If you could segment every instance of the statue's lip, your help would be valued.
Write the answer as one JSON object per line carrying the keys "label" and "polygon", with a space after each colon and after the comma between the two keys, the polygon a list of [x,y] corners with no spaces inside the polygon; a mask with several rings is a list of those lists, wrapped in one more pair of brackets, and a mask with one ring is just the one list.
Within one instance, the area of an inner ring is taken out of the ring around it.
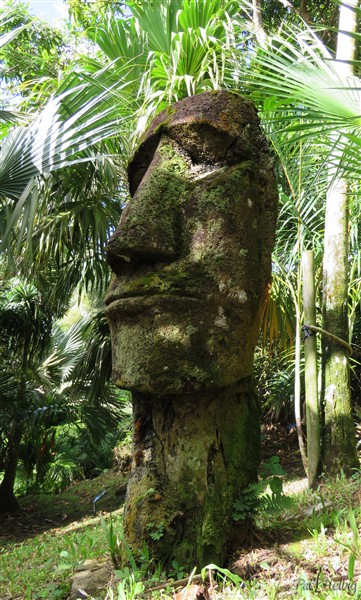
{"label": "statue's lip", "polygon": [[161,306],[164,305],[169,305],[181,303],[183,305],[186,303],[196,304],[202,301],[199,297],[185,295],[160,292],[160,293],[130,295],[110,294],[105,298],[106,312],[111,312],[114,310],[119,310],[124,309],[128,310],[157,305]]}

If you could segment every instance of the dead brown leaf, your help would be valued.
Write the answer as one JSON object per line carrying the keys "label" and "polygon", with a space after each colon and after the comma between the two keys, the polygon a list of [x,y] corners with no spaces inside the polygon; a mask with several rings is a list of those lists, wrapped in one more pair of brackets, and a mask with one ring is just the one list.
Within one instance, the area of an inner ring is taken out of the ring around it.
{"label": "dead brown leaf", "polygon": [[210,595],[207,587],[203,585],[192,584],[188,586],[174,595],[172,600],[212,600]]}

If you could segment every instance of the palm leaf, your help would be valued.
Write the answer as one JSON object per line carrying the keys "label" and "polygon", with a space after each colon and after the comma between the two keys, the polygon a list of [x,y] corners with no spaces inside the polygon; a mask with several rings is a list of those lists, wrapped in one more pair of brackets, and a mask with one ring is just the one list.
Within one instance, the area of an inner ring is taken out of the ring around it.
{"label": "palm leaf", "polygon": [[77,383],[86,388],[86,394],[90,401],[94,402],[105,397],[108,393],[108,385],[111,380],[112,365],[110,335],[109,327],[103,308],[89,320],[86,330],[87,340],[83,352],[79,357],[74,374],[74,378]]}
{"label": "palm leaf", "polygon": [[183,4],[183,0],[160,0],[152,5],[129,1],[129,5],[141,28],[147,34],[147,45],[150,52],[154,51],[163,53],[169,55],[171,50],[172,36],[177,30],[177,18]]}
{"label": "palm leaf", "polygon": [[42,362],[38,367],[37,374],[41,382],[49,387],[54,386],[55,383],[63,382],[69,379],[74,369],[78,356],[82,349],[84,344],[84,329],[87,319],[85,317],[72,325],[65,333],[60,327],[56,325],[53,330],[51,339],[52,345],[50,353]]}
{"label": "palm leaf", "polygon": [[[29,23],[18,27],[7,33],[1,35],[0,38],[0,49],[8,44],[14,39],[25,29],[31,24]],[[2,27],[6,24],[7,20],[8,22],[7,16],[10,16],[5,13],[0,19],[1,28]]]}
{"label": "palm leaf", "polygon": [[338,165],[341,155],[343,170],[350,169],[350,164],[354,165],[357,152],[359,152],[361,127],[360,107],[361,103],[361,80],[356,77],[350,77],[346,80],[341,77],[338,66],[327,49],[312,30],[305,25],[302,29],[296,26],[287,26],[276,36],[270,40],[269,45],[257,51],[253,57],[252,68],[244,72],[245,85],[256,102],[261,103],[265,122],[271,124],[273,132],[293,134],[293,141],[313,143],[317,139],[318,149],[324,144],[324,156],[329,165]]}
{"label": "palm leaf", "polygon": [[[94,155],[90,157],[78,157],[79,153],[112,136],[118,135],[122,123],[129,115],[124,116],[125,105],[122,93],[128,82],[123,83],[118,81],[111,86],[90,85],[89,80],[79,83],[79,79],[70,78],[61,93],[48,102],[39,116],[29,127],[14,130],[2,145],[0,156],[0,194],[16,199],[21,199],[27,184],[33,177],[71,165],[81,161],[95,159]],[[114,103],[114,97],[119,100]]]}

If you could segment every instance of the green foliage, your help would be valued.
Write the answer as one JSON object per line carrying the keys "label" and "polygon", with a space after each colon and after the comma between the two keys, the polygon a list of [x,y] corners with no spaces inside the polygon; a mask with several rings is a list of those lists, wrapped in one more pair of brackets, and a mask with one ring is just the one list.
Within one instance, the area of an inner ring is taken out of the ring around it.
{"label": "green foliage", "polygon": [[114,598],[114,600],[132,600],[143,593],[145,588],[144,584],[140,581],[137,581],[135,575],[132,573],[126,577],[118,584],[117,591],[117,597],[111,594],[109,598]]}
{"label": "green foliage", "polygon": [[[234,45],[234,28],[244,41],[244,31],[238,21],[239,4],[235,1],[205,0],[171,2],[164,0],[152,4],[132,2],[123,13],[119,3],[96,3],[92,6],[74,1],[70,8],[80,21],[87,24],[87,35],[98,50],[91,58],[81,57],[72,73],[65,75],[55,98],[48,102],[41,116],[27,128],[15,130],[7,137],[0,156],[0,187],[4,198],[1,218],[3,222],[2,247],[24,272],[40,273],[48,280],[54,272],[62,271],[62,285],[53,293],[69,295],[77,284],[98,287],[100,279],[105,285],[104,238],[115,225],[122,205],[126,200],[125,165],[149,117],[171,101],[205,89],[221,87],[227,48]],[[93,145],[93,156],[87,150]],[[22,161],[27,159],[26,170]],[[117,202],[118,213],[113,209]],[[65,169],[71,165],[71,173]]]}
{"label": "green foliage", "polygon": [[161,539],[163,537],[164,533],[164,523],[160,523],[156,524],[152,522],[147,523],[147,528],[149,531],[149,536],[153,541],[157,541]]}
{"label": "green foliage", "polygon": [[291,498],[285,496],[283,492],[283,483],[282,479],[286,474],[281,465],[277,456],[273,456],[264,463],[263,463],[260,475],[260,479],[257,483],[249,484],[242,494],[240,498],[234,502],[234,509],[233,516],[234,520],[241,522],[254,517],[262,512],[279,512],[291,506],[292,502]]}
{"label": "green foliage", "polygon": [[90,28],[95,26],[101,24],[104,16],[103,12],[109,5],[116,15],[122,16],[124,13],[124,3],[113,0],[94,0],[91,2],[85,2],[82,0],[68,0],[68,6],[69,14],[76,27],[79,27],[81,30],[86,31]]}
{"label": "green foliage", "polygon": [[[113,450],[129,433],[131,425],[129,421],[123,421],[124,415],[121,408],[117,414],[119,421],[109,421],[106,433],[102,435],[100,440],[93,438],[88,427],[80,422],[83,418],[81,413],[87,409],[84,405],[79,414],[80,420],[76,416],[72,417],[71,412],[67,412],[65,403],[60,410],[60,405],[48,422],[40,422],[44,417],[44,411],[36,422],[36,427],[31,427],[25,434],[20,449],[20,462],[25,470],[24,477],[20,477],[21,488],[17,482],[17,494],[22,495],[33,492],[44,492],[49,493],[60,492],[74,481],[86,478],[93,478],[113,466]],[[70,422],[55,426],[52,418],[58,419],[60,415],[61,420]]]}
{"label": "green foliage", "polygon": [[[321,491],[308,490],[298,495],[293,507],[281,518],[279,514],[270,515],[268,530],[264,542],[269,550],[269,539],[282,541],[283,552],[275,554],[275,564],[267,558],[260,563],[255,553],[256,564],[252,563],[252,553],[249,553],[251,574],[238,580],[237,574],[219,571],[217,576],[217,566],[211,565],[204,567],[204,577],[212,570],[212,580],[219,585],[212,588],[216,600],[232,600],[239,598],[273,599],[294,597],[324,600],[335,600],[346,595],[348,579],[344,583],[343,593],[327,588],[329,571],[334,558],[340,555],[340,550],[345,552],[340,557],[341,563],[347,565],[351,551],[349,547],[342,546],[339,542],[353,545],[354,535],[349,516],[349,506],[352,505],[356,524],[360,525],[359,488],[359,479],[348,480],[344,477],[335,483],[327,479]],[[101,561],[109,551],[108,546],[98,519],[83,517],[91,507],[84,500],[95,493],[95,489],[115,488],[119,485],[118,476],[110,473],[101,477],[101,483],[94,481],[83,481],[59,496],[38,496],[27,501],[29,506],[38,506],[39,513],[49,520],[54,528],[47,532],[38,532],[32,527],[32,536],[19,543],[8,533],[1,539],[0,556],[1,567],[0,580],[1,592],[5,597],[20,594],[29,599],[65,600],[69,595],[69,579],[74,568],[85,559],[95,558]],[[153,564],[145,548],[132,564],[117,571],[120,582],[128,578],[128,582],[140,582],[145,588],[143,595],[148,598],[169,600],[173,597],[174,587],[168,588],[166,578],[160,567]],[[315,586],[315,569],[320,565],[325,565],[325,581],[320,577],[319,592],[310,591],[307,597],[306,583],[297,590],[297,584],[305,582]],[[71,526],[59,522],[59,513],[78,508],[81,503],[83,512],[73,513]],[[169,576],[176,580],[188,576],[176,562]],[[115,532],[120,533],[121,516],[113,512],[112,519]],[[308,535],[307,529],[318,529],[319,543]],[[320,502],[322,493],[322,510],[310,513],[310,508]],[[162,591],[150,592],[151,587],[163,585]],[[112,595],[109,589],[107,597],[117,600],[117,590]],[[250,578],[255,571],[258,577]],[[108,516],[104,516],[105,520],[109,526]],[[323,532],[321,525],[326,518]],[[285,572],[285,560],[288,566]]]}
{"label": "green foliage", "polygon": [[355,574],[355,560],[361,560],[361,537],[359,533],[354,511],[351,509],[348,515],[348,519],[352,536],[351,540],[347,542],[343,542],[338,539],[334,540],[349,551],[348,570],[348,576],[350,581],[353,581]]}
{"label": "green foliage", "polygon": [[41,485],[36,485],[36,490],[39,491],[39,490],[58,493],[70,485],[75,480],[80,479],[83,475],[81,468],[75,461],[61,453],[57,453],[52,458],[49,465],[46,476]]}
{"label": "green foliage", "polygon": [[325,552],[327,548],[328,541],[326,536],[327,528],[325,528],[325,527],[321,521],[320,528],[310,530],[310,533],[315,543],[315,544],[318,554],[322,556]]}
{"label": "green foliage", "polygon": [[51,470],[61,456],[65,460],[76,464],[80,473],[82,478],[92,478],[113,466],[113,448],[121,441],[124,434],[121,421],[119,425],[117,424],[113,425],[99,442],[92,439],[87,428],[78,424],[60,426],[57,431],[55,447],[54,446],[55,456],[52,462]]}
{"label": "green foliage", "polygon": [[[34,538],[30,538],[21,543],[12,543],[10,553],[8,548],[3,548],[0,552],[1,568],[0,590],[7,595],[22,594],[24,598],[37,600],[41,598],[52,600],[67,598],[70,592],[70,586],[69,582],[70,572],[86,558],[101,557],[106,551],[97,527],[95,528],[90,525],[83,524],[83,530],[74,531],[68,531],[61,535],[54,535],[54,531],[46,532]],[[37,567],[33,568],[35,562]]]}
{"label": "green foliage", "polygon": [[115,567],[119,567],[121,560],[121,541],[120,536],[122,536],[122,527],[118,521],[118,531],[116,531],[115,526],[112,515],[110,515],[108,524],[101,514],[100,519],[101,527],[105,536],[106,541],[109,553],[110,553],[111,559]]}
{"label": "green foliage", "polygon": [[[109,383],[110,373],[108,368],[100,378],[98,371],[106,354],[100,355],[102,348],[110,348],[105,331],[102,341],[95,336],[96,328],[93,324],[89,332],[88,318],[80,319],[65,331],[59,324],[53,324],[51,305],[46,293],[41,294],[35,285],[14,279],[0,285],[0,351],[4,372],[0,379],[0,470],[6,471],[13,455],[20,461],[28,481],[25,489],[52,491],[62,489],[77,477],[89,476],[112,466],[112,449],[127,435],[123,425],[119,425],[126,416],[129,394],[120,392]],[[94,358],[91,348],[91,343],[98,345]],[[67,426],[73,424],[70,434]]]}
{"label": "green foliage", "polygon": [[2,50],[1,60],[2,70],[2,78],[6,85],[7,94],[13,94],[18,103],[20,90],[23,97],[31,98],[30,103],[36,106],[40,97],[47,97],[56,89],[59,72],[66,70],[69,62],[69,45],[65,32],[51,25],[46,21],[30,15],[28,4],[20,0],[6,0],[2,5],[3,16],[7,17],[0,20],[0,37],[18,28],[23,27],[16,39],[8,43]]}
{"label": "green foliage", "polygon": [[[76,286],[103,288],[107,282],[104,248],[108,233],[115,225],[127,193],[119,182],[125,178],[122,163],[130,153],[148,118],[166,103],[209,87],[226,86],[252,92],[261,109],[261,116],[283,169],[277,166],[282,189],[278,241],[275,253],[273,291],[265,315],[265,333],[274,341],[279,333],[288,342],[293,337],[297,299],[299,249],[295,242],[299,233],[304,242],[317,245],[318,258],[322,257],[323,213],[322,195],[327,187],[326,167],[330,158],[328,132],[341,131],[340,146],[344,151],[342,168],[357,188],[359,176],[359,79],[348,84],[335,78],[329,53],[313,32],[303,25],[291,25],[272,41],[269,47],[259,50],[252,63],[245,54],[246,25],[239,17],[239,2],[130,2],[124,13],[121,3],[86,3],[72,0],[73,13],[98,48],[91,58],[82,57],[75,73],[63,78],[60,97],[50,105],[45,116],[52,119],[41,154],[50,153],[59,122],[65,126],[66,137],[57,140],[56,153],[38,167],[39,155],[29,167],[31,175],[43,174],[30,195],[27,188],[29,170],[23,169],[23,158],[32,153],[44,125],[44,118],[24,131],[15,130],[3,146],[1,155],[4,193],[0,217],[1,236],[14,268],[29,272],[31,267],[59,300],[58,314]],[[26,403],[33,411],[23,417],[37,423],[39,434],[24,438],[23,459],[28,472],[35,465],[40,478],[52,451],[51,434],[40,421],[54,419],[57,425],[64,416],[65,407],[59,400],[64,390],[50,397],[43,379],[40,385],[28,385]],[[88,340],[97,339],[99,348],[86,346],[82,359],[89,373],[84,385],[65,389],[68,408],[74,420],[79,419],[78,400],[91,395],[93,403],[83,413],[90,427],[94,421],[94,403],[100,390],[106,395],[113,390],[103,384],[108,377],[110,361],[103,316],[97,335],[89,327]],[[36,30],[33,25],[17,33],[22,36],[5,47],[8,65],[16,51],[22,73],[8,73],[16,84],[24,74],[24,83],[30,82],[35,70],[50,81],[59,57],[53,51],[54,41],[50,32]],[[279,367],[264,387],[271,405],[276,405],[276,416],[289,400],[294,379],[292,364],[286,358],[276,363]],[[4,424],[11,422],[11,407],[18,396],[19,380],[10,371],[1,378]],[[353,285],[350,296],[351,312],[355,316],[359,303],[359,254],[358,229],[353,224]],[[335,24],[336,7],[328,1],[320,5],[310,1],[311,23]],[[269,30],[277,28],[284,15],[291,21],[285,8],[274,0],[263,5],[263,14]],[[89,164],[89,152],[81,145],[112,133],[121,133],[120,139],[98,146],[103,157]],[[61,453],[57,455],[58,474],[70,472],[72,459]],[[35,463],[30,455],[26,465],[26,448],[42,449],[45,435],[44,461]],[[11,27],[24,22],[22,3],[17,3],[17,12],[11,16]],[[63,168],[73,160],[88,160],[74,168]],[[108,426],[104,414],[100,419],[103,436]],[[48,97],[45,86],[38,99],[41,104]],[[67,136],[73,134],[73,123],[78,128],[69,145]],[[79,383],[85,370],[78,363]],[[105,367],[102,373],[94,369],[99,362]],[[277,483],[269,496],[275,501]],[[120,161],[109,157],[121,153]],[[8,132],[9,120],[1,134]],[[4,437],[0,449],[5,449],[6,441]],[[56,175],[47,172],[59,168]],[[106,129],[110,117],[113,123]]]}
{"label": "green foliage", "polygon": [[14,370],[29,366],[42,358],[50,339],[52,324],[52,317],[47,302],[43,303],[38,289],[31,283],[27,283],[17,278],[13,278],[7,281],[0,281],[0,324],[1,328],[0,349],[3,359],[14,365]]}
{"label": "green foliage", "polygon": [[58,570],[74,570],[82,566],[87,559],[93,555],[99,540],[94,528],[93,530],[90,529],[83,532],[80,532],[65,540],[65,546],[66,550],[62,550],[59,555],[61,560],[58,565]]}
{"label": "green foliage", "polygon": [[242,578],[237,575],[229,570],[225,568],[221,568],[214,564],[210,564],[202,568],[201,572],[202,580],[206,580],[207,571],[216,571],[216,573],[221,575],[225,581],[227,579],[237,586],[239,586],[242,582]]}
{"label": "green foliage", "polygon": [[[122,517],[111,515],[107,520],[102,516],[100,516],[101,527],[105,537],[109,554],[116,569],[115,572],[117,576],[121,581],[118,587],[118,598],[128,598],[127,594],[130,594],[129,599],[134,594],[139,594],[144,588],[144,583],[147,579],[147,587],[157,584],[167,577],[163,570],[162,564],[154,564],[149,551],[147,547],[145,547],[135,555],[127,543],[124,536],[123,523]],[[184,568],[176,560],[172,560],[172,570],[168,573],[168,577],[178,580],[186,575]],[[162,538],[164,527],[163,523],[156,526],[152,523],[148,523],[148,528],[150,531],[149,536],[153,542]]]}
{"label": "green foliage", "polygon": [[179,562],[174,559],[174,560],[171,561],[171,568],[168,573],[169,578],[177,580],[183,579],[187,575],[186,568],[183,566],[179,564]]}
{"label": "green foliage", "polygon": [[[294,384],[295,378],[294,349],[293,347],[282,349],[280,341],[273,342],[272,347],[268,341],[265,345],[263,340],[260,340],[260,346],[256,349],[254,366],[257,389],[262,402],[262,408],[266,419],[275,422],[286,420],[292,422],[294,419]],[[273,336],[279,337],[279,331],[273,330]],[[303,361],[301,367],[303,373]],[[267,322],[271,324],[271,320]],[[278,326],[282,325],[278,322]]]}
{"label": "green foliage", "polygon": [[137,581],[144,577],[149,566],[150,558],[146,548],[139,556],[135,556],[126,541],[124,536],[123,521],[123,516],[114,517],[111,513],[107,522],[101,514],[100,519],[101,527],[105,536],[109,553],[113,563],[116,568],[125,563],[130,566],[126,566],[124,570],[116,571],[117,575],[122,578],[130,575],[130,568]]}
{"label": "green foliage", "polygon": [[[78,28],[82,28],[91,45],[91,57],[79,56],[73,73],[62,74],[56,106],[49,104],[46,115],[54,120],[48,136],[53,141],[59,119],[66,130],[66,140],[57,140],[55,156],[32,174],[44,173],[31,194],[17,202],[24,188],[24,180],[17,182],[15,176],[27,171],[16,167],[24,158],[23,148],[30,150],[29,132],[36,139],[45,122],[40,120],[24,134],[15,131],[2,151],[6,176],[2,181],[8,196],[1,214],[3,245],[11,258],[16,257],[16,268],[36,273],[46,280],[57,298],[63,293],[67,299],[78,282],[83,287],[104,287],[108,281],[103,249],[107,235],[114,227],[127,197],[124,166],[148,120],[166,104],[192,93],[224,87],[251,94],[260,107],[262,119],[278,159],[281,206],[271,297],[264,314],[264,334],[274,341],[278,338],[289,344],[294,335],[297,304],[298,232],[305,243],[316,245],[319,259],[322,253],[323,217],[323,194],[327,185],[327,165],[330,159],[328,132],[334,129],[346,133],[339,141],[345,152],[343,167],[353,181],[358,178],[359,151],[358,118],[359,112],[358,79],[354,86],[335,79],[330,52],[317,35],[334,39],[335,31],[314,32],[275,0],[263,4],[262,11],[267,32],[276,31],[284,18],[289,22],[263,49],[256,49],[243,14],[250,11],[248,3],[215,0],[138,2],[85,2],[71,0],[70,12]],[[287,402],[293,382],[293,370],[283,363],[279,377],[274,376],[270,384],[270,402],[279,402],[276,411]],[[337,8],[332,1],[308,3],[309,24],[336,25]],[[98,145],[96,161],[89,162],[89,150],[77,151],[88,141],[96,139],[95,132],[117,136]],[[45,46],[44,52],[27,52],[30,43],[24,39],[25,53],[34,61],[39,56],[42,63],[52,65],[53,51]],[[18,3],[17,15],[13,14],[6,28],[24,22],[22,3]],[[70,162],[58,158],[74,151],[72,160],[86,161],[63,169]],[[357,306],[359,294],[355,283],[353,307]],[[360,247],[356,235],[353,254]],[[6,157],[8,147],[10,161],[15,167],[10,168]],[[47,136],[43,147],[51,151]],[[18,164],[14,148],[21,150]],[[31,35],[29,27],[20,34]],[[7,48],[14,50],[17,39]],[[40,50],[46,42],[39,38]],[[48,97],[45,89],[40,102]],[[54,281],[54,273],[62,274]]]}

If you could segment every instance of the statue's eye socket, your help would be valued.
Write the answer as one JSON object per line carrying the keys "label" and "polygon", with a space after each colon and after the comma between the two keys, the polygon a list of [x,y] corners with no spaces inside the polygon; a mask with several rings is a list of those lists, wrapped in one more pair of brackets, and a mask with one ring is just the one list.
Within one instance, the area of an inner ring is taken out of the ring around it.
{"label": "statue's eye socket", "polygon": [[128,175],[129,187],[131,196],[134,195],[150,165],[159,142],[159,136],[153,136],[153,137],[145,141],[135,153],[133,158],[128,167]]}
{"label": "statue's eye socket", "polygon": [[190,157],[194,164],[216,164],[221,163],[227,160],[227,154],[234,141],[234,137],[227,133],[216,129],[205,123],[195,123],[187,125],[177,126],[173,127],[169,134],[183,149]]}
{"label": "statue's eye socket", "polygon": [[187,154],[194,165],[212,165],[233,164],[248,159],[247,150],[240,150],[239,139],[224,131],[220,131],[205,123],[195,123],[177,125],[173,127],[168,131],[156,134],[145,140],[136,152],[128,167],[128,175],[130,192],[133,197],[140,184],[152,161],[160,140],[162,133],[169,137],[177,143],[185,154]]}
{"label": "statue's eye socket", "polygon": [[139,164],[132,178],[129,175],[129,187],[131,196],[135,196],[134,195],[140,184],[144,176],[148,169],[150,162],[147,164]]}

